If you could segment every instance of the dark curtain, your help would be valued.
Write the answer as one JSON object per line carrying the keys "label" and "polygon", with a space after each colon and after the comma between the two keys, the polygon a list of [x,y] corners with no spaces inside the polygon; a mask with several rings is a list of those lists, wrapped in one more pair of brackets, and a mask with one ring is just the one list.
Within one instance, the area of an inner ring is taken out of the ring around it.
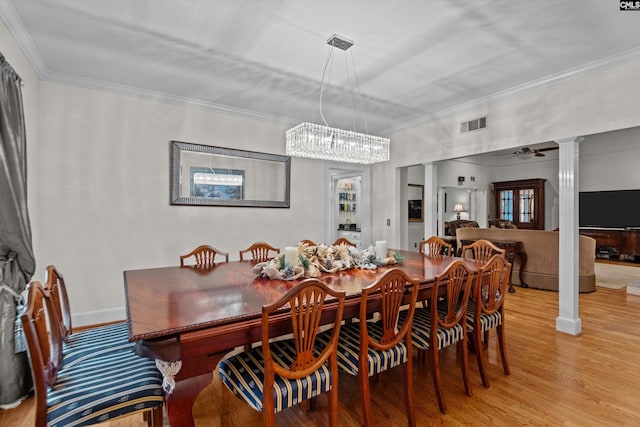
{"label": "dark curtain", "polygon": [[31,390],[32,385],[27,353],[16,332],[16,318],[19,296],[23,292],[35,269],[35,261],[32,248],[30,224],[27,207],[26,138],[20,78],[0,52],[0,405],[10,406],[21,401]]}

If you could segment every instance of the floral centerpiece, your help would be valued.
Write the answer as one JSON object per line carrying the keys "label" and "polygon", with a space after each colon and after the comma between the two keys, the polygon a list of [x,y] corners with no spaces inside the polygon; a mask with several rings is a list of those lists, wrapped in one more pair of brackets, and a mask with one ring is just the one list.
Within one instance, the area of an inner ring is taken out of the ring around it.
{"label": "floral centerpiece", "polygon": [[373,245],[365,249],[360,249],[343,244],[334,246],[321,244],[313,246],[301,242],[297,248],[297,260],[286,262],[285,254],[278,254],[274,259],[256,264],[252,270],[256,274],[270,279],[291,280],[302,278],[318,277],[323,273],[330,273],[357,268],[364,269],[375,269],[379,266],[395,264],[402,261],[402,257],[388,250],[385,258],[377,259]]}

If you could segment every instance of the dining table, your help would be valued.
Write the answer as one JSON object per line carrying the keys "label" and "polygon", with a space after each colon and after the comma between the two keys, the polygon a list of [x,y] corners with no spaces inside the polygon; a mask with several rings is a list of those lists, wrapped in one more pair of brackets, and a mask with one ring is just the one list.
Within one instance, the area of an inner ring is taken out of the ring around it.
{"label": "dining table", "polygon": [[[138,355],[154,359],[164,376],[165,400],[170,426],[194,426],[192,411],[194,401],[200,392],[213,381],[213,373],[219,361],[236,348],[261,342],[262,307],[278,300],[290,289],[304,279],[282,280],[262,277],[254,272],[255,262],[244,260],[218,263],[208,267],[192,266],[172,266],[124,271],[124,281],[129,340],[135,343],[134,348]],[[420,282],[419,299],[425,300],[430,297],[435,277],[442,273],[456,257],[444,256],[433,257],[410,251],[393,250],[400,262],[372,269],[355,268],[332,273],[324,273],[318,278],[333,289],[346,291],[343,319],[358,318],[362,289],[372,284],[390,268],[397,267]],[[284,335],[291,331],[291,321],[288,313],[283,312],[269,324],[276,333]],[[477,260],[463,260],[471,270],[475,271],[482,265]],[[329,313],[337,308],[337,302],[328,301],[324,308]],[[376,303],[370,304],[372,312],[377,311]]]}

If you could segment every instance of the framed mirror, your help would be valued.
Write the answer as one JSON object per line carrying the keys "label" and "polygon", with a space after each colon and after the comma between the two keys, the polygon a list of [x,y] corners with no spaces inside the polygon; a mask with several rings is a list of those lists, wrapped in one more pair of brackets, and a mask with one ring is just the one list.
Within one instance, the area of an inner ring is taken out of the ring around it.
{"label": "framed mirror", "polygon": [[423,214],[423,209],[424,187],[423,185],[412,184],[408,184],[408,222],[423,222],[424,219]]}
{"label": "framed mirror", "polygon": [[290,172],[291,160],[289,156],[278,155],[175,141],[171,141],[170,205],[192,205],[250,207],[271,207],[290,208]]}

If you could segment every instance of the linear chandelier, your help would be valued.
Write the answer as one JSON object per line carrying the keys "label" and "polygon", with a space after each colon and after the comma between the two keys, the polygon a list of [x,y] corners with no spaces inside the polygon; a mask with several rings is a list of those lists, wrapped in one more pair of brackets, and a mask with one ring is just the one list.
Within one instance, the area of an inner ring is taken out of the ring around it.
{"label": "linear chandelier", "polygon": [[[330,127],[324,117],[322,110],[322,96],[324,91],[326,70],[332,58],[333,48],[338,48],[345,51],[352,46],[353,42],[334,34],[326,41],[331,47],[323,73],[320,97],[320,112],[324,125],[303,122],[286,132],[286,154],[291,156],[351,163],[369,164],[387,161],[389,160],[389,139],[358,132]],[[355,77],[355,64],[353,72]]]}

